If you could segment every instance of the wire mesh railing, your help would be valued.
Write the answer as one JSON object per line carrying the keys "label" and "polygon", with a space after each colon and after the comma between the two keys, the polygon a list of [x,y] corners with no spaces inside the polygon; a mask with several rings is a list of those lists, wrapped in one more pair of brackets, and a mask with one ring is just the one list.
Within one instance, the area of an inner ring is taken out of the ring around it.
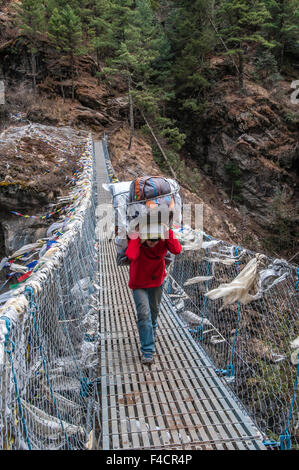
{"label": "wire mesh railing", "polygon": [[97,394],[98,334],[98,315],[97,254],[95,236],[97,192],[95,182],[93,143],[90,135],[80,162],[81,172],[70,195],[70,206],[63,224],[48,241],[55,241],[55,248],[50,242],[40,255],[36,271],[9,297],[0,310],[0,448],[4,450],[16,449],[63,450],[89,449],[93,447],[95,433],[99,431],[99,400]]}
{"label": "wire mesh railing", "polygon": [[[247,412],[267,438],[264,442],[271,448],[289,449],[299,447],[299,407],[298,403],[299,347],[299,325],[298,292],[299,280],[298,267],[291,265],[283,260],[273,259],[211,237],[201,232],[204,242],[200,248],[183,250],[168,269],[168,278],[164,286],[173,308],[197,341],[211,359],[218,374],[224,378],[234,395],[240,400]],[[253,281],[248,292],[241,289],[240,296],[251,297],[251,301],[244,303],[240,301],[224,302],[223,297],[213,300],[205,295],[210,291],[223,285],[230,287],[231,283],[250,264],[254,263],[255,259],[260,259]],[[110,182],[118,182],[110,160],[107,138],[102,141]],[[180,240],[184,247],[184,234]],[[187,236],[186,245],[190,244]],[[179,236],[180,227],[176,231]]]}
{"label": "wire mesh railing", "polygon": [[[177,257],[171,268],[168,292],[174,308],[189,327],[194,337],[207,353],[212,360],[218,373],[225,378],[229,386],[243,404],[260,429],[267,435],[272,446],[297,447],[299,443],[299,414],[297,390],[298,368],[291,344],[298,335],[299,328],[298,305],[298,292],[296,288],[296,267],[287,265],[288,274],[284,279],[274,285],[259,297],[246,304],[237,301],[223,307],[223,299],[210,300],[205,294],[223,284],[229,284],[256,254],[240,248],[235,257],[230,255],[220,258],[223,252],[232,252],[234,248],[221,241],[216,248],[184,253]],[[200,275],[211,279],[193,284],[187,281]],[[265,267],[273,265],[274,260],[265,257]],[[233,264],[224,264],[228,260],[232,260]]]}

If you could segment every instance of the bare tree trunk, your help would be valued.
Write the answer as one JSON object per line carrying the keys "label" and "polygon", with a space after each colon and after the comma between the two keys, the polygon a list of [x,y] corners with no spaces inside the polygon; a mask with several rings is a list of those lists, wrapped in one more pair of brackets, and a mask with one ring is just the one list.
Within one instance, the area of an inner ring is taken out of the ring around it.
{"label": "bare tree trunk", "polygon": [[34,95],[36,92],[36,58],[35,54],[31,49],[31,63],[32,77],[33,87]]}
{"label": "bare tree trunk", "polygon": [[131,77],[129,73],[128,74],[128,83],[129,101],[129,105],[130,125],[130,137],[129,141],[128,150],[132,149],[131,148],[133,138],[134,134],[134,117],[133,102],[131,90]]}
{"label": "bare tree trunk", "polygon": [[72,102],[74,102],[74,57],[72,52],[71,55],[71,72],[72,88]]}
{"label": "bare tree trunk", "polygon": [[65,101],[65,97],[64,88],[62,82],[62,77],[60,80],[61,93],[63,98],[64,103]]}
{"label": "bare tree trunk", "polygon": [[[223,39],[218,32],[218,31],[215,25],[209,16],[208,18],[214,30],[219,37],[226,51],[228,51],[228,48],[225,43]],[[237,71],[239,74],[239,70],[237,64],[235,62],[233,57],[231,55],[231,60]]]}
{"label": "bare tree trunk", "polygon": [[169,161],[158,140],[155,135],[153,130],[149,124],[146,118],[141,110],[140,109],[143,118],[151,133],[154,139],[162,154],[166,162],[169,167],[172,174],[175,180],[177,178],[176,175],[176,174]]}
{"label": "bare tree trunk", "polygon": [[239,85],[240,91],[243,91],[244,89],[244,75],[243,58],[243,54],[239,52],[238,54],[239,60]]}
{"label": "bare tree trunk", "polygon": [[[98,71],[102,70],[101,69],[100,64],[100,57],[99,50],[97,47],[96,52],[96,58]],[[100,79],[98,75],[97,78],[97,85],[100,85]]]}

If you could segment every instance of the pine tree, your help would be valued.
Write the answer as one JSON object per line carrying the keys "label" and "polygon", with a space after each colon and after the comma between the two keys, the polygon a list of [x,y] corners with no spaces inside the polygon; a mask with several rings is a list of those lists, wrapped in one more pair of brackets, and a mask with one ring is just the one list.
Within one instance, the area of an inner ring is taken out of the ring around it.
{"label": "pine tree", "polygon": [[67,2],[64,0],[43,0],[45,4],[45,7],[47,11],[47,15],[50,17],[55,7],[60,11],[61,11],[68,5],[79,18],[80,18],[81,24],[85,23],[85,19],[88,19],[88,17],[91,13],[93,8],[94,0],[67,0]]}
{"label": "pine tree", "polygon": [[[110,68],[106,68],[106,73],[121,75],[127,84],[129,101],[130,133],[129,150],[131,147],[134,131],[133,93],[132,85],[139,82],[141,88],[146,80],[145,74],[152,58],[150,54],[148,45],[144,42],[150,38],[142,30],[142,26],[146,24],[146,19],[140,22],[140,12],[139,8],[142,4],[143,0],[134,4],[131,2],[123,2],[122,6],[118,0],[114,0],[112,9],[115,21],[113,25],[115,33],[115,38],[116,42],[120,42],[120,46],[117,54],[110,62]],[[136,9],[138,3],[138,7],[136,11]]]}
{"label": "pine tree", "polygon": [[216,24],[218,28],[219,36],[226,46],[225,54],[238,58],[238,66],[237,64],[239,82],[239,86],[241,90],[243,89],[244,69],[243,62],[245,53],[248,43],[259,44],[270,49],[276,45],[273,41],[267,41],[261,31],[264,23],[271,17],[266,7],[264,0],[227,0],[218,2],[219,6],[216,12]]}
{"label": "pine tree", "polygon": [[153,116],[160,117],[159,109],[162,102],[166,99],[167,95],[165,82],[167,78],[167,62],[165,62],[169,49],[166,41],[152,11],[149,0],[137,0],[130,8],[126,7],[126,21],[122,21],[122,29],[119,28],[120,23],[117,21],[116,29],[117,33],[117,40],[119,40],[121,30],[123,39],[121,43],[117,54],[110,62],[109,67],[105,69],[107,73],[121,75],[127,82],[129,102],[130,137],[129,148],[131,147],[134,131],[134,102],[141,111],[146,111]]}
{"label": "pine tree", "polygon": [[284,62],[285,54],[299,56],[299,5],[298,0],[265,0],[266,5],[270,15],[269,21],[265,22],[262,27],[262,31],[266,32],[267,37],[275,43],[273,51],[276,57],[279,61],[279,65],[282,66]]}
{"label": "pine tree", "polygon": [[117,43],[114,36],[114,31],[111,22],[109,19],[111,4],[110,0],[94,0],[94,3],[92,7],[92,13],[89,18],[88,33],[91,50],[96,52],[96,60],[99,71],[101,68],[103,59],[108,56],[112,56],[117,49]]}
{"label": "pine tree", "polygon": [[48,31],[49,37],[53,42],[57,50],[68,57],[70,62],[72,86],[72,101],[74,101],[74,83],[75,61],[76,56],[82,55],[86,50],[83,44],[82,33],[82,26],[79,17],[74,12],[72,8],[68,5],[60,11],[55,7],[49,22],[49,27]]}
{"label": "pine tree", "polygon": [[130,26],[130,24],[132,17],[132,12],[134,8],[135,0],[110,0],[109,14],[106,20],[111,22],[113,28],[114,36],[116,43],[118,48],[125,39],[125,29]]}
{"label": "pine tree", "polygon": [[22,0],[21,4],[15,6],[17,14],[16,17],[16,23],[19,28],[22,35],[26,38],[31,60],[31,73],[34,93],[36,91],[36,85],[37,69],[36,54],[37,56],[39,42],[45,30],[45,10],[43,2],[40,0]]}
{"label": "pine tree", "polygon": [[168,15],[165,21],[165,26],[166,32],[171,44],[171,48],[174,58],[173,64],[171,69],[174,80],[175,100],[173,103],[174,112],[177,107],[177,114],[181,113],[182,120],[189,119],[201,113],[204,107],[204,99],[205,93],[210,85],[205,73],[207,58],[215,46],[215,34],[208,20],[208,16],[212,10],[212,0],[171,0],[171,4],[163,5],[163,7],[168,9]]}
{"label": "pine tree", "polygon": [[153,11],[154,12],[157,19],[160,23],[165,33],[167,33],[167,32],[165,28],[165,24],[169,15],[171,11],[171,0],[150,0],[150,4]]}

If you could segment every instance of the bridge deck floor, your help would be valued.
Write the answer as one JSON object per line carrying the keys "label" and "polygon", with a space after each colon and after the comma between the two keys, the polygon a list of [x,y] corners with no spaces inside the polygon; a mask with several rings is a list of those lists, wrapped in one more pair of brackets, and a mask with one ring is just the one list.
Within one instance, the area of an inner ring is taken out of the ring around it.
{"label": "bridge deck floor", "polygon": [[[173,309],[166,293],[163,294],[157,334],[155,362],[151,366],[143,365],[140,360],[139,341],[133,297],[128,285],[128,268],[116,266],[116,255],[114,243],[100,232],[99,237],[100,302],[100,338],[102,433],[101,449],[160,449],[257,450],[264,449],[262,436],[222,378],[218,377],[212,363],[202,349],[194,340]],[[97,142],[95,148],[96,154],[99,204],[111,203],[110,194],[102,189],[102,183],[109,181],[101,144]]]}

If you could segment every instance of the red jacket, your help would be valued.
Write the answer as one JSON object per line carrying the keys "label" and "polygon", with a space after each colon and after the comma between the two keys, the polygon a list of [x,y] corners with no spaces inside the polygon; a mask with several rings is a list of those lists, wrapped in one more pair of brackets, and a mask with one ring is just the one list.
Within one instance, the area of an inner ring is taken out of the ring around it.
{"label": "red jacket", "polygon": [[134,239],[130,239],[128,243],[128,247],[125,253],[131,262],[130,264],[129,281],[129,287],[132,289],[138,289],[156,287],[161,286],[166,275],[165,268],[165,262],[164,258],[168,251],[176,255],[181,252],[182,248],[178,240],[174,236],[172,230],[169,230],[168,239],[160,240],[156,246],[152,248],[149,248],[146,243],[142,244],[140,238]]}

